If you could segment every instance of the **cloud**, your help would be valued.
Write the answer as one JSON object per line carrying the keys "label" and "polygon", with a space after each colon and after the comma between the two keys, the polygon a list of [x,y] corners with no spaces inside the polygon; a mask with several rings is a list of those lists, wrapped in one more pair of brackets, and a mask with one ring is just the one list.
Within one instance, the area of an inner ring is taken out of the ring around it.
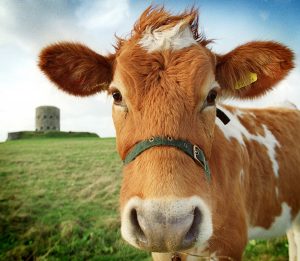
{"label": "cloud", "polygon": [[25,51],[34,53],[42,47],[51,42],[60,41],[75,41],[84,42],[94,48],[106,50],[112,50],[111,44],[114,42],[114,32],[118,32],[123,33],[122,29],[128,30],[133,22],[129,17],[130,12],[128,0],[78,1],[29,1],[31,0],[15,1],[4,0],[0,2],[0,22],[1,26],[0,33],[0,45],[13,45]]}
{"label": "cloud", "polygon": [[72,10],[68,4],[64,1],[12,1],[6,0],[0,2],[2,13],[5,15],[1,15],[0,20],[1,25],[0,38],[1,39],[0,44],[12,44],[26,51],[30,51],[33,50],[42,44],[53,38],[55,38],[67,36],[69,31],[73,32],[71,24],[74,20],[72,16]]}
{"label": "cloud", "polygon": [[83,26],[86,30],[97,29],[109,29],[116,26],[120,25],[122,21],[129,18],[129,2],[126,0],[118,0],[102,1],[95,0],[91,1],[86,1],[77,8],[75,13],[78,21],[78,25]]}

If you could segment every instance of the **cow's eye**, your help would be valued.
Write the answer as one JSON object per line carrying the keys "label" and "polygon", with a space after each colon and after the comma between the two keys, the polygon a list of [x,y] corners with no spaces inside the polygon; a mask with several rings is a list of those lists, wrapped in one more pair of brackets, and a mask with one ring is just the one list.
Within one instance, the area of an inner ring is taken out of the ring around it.
{"label": "cow's eye", "polygon": [[110,87],[108,90],[108,94],[109,94],[113,97],[114,101],[114,105],[116,105],[124,108],[127,109],[127,106],[125,100],[124,100],[122,95],[120,91],[116,88],[114,87]]}
{"label": "cow's eye", "polygon": [[214,89],[212,89],[208,94],[206,100],[206,105],[208,106],[215,105],[215,101],[217,97],[217,91]]}
{"label": "cow's eye", "polygon": [[112,92],[112,96],[114,100],[114,103],[117,105],[121,105],[123,99],[121,94],[120,91],[116,90]]}

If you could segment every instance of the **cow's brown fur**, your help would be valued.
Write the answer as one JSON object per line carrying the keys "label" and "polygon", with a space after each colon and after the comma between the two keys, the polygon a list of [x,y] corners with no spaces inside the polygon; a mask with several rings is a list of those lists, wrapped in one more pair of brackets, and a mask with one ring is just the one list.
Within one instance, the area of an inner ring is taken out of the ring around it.
{"label": "cow's brown fur", "polygon": [[[131,197],[138,197],[142,199],[156,198],[183,198],[197,195],[206,201],[211,208],[213,221],[213,234],[208,243],[207,251],[240,260],[247,241],[248,226],[258,226],[268,229],[281,212],[281,205],[284,201],[291,207],[293,219],[300,211],[299,193],[300,189],[298,166],[300,162],[300,152],[296,144],[300,142],[300,111],[281,108],[243,110],[243,114],[237,116],[240,122],[252,135],[265,136],[264,125],[274,136],[281,146],[276,148],[276,159],[279,165],[279,178],[275,177],[266,145],[244,138],[245,147],[235,139],[227,139],[220,128],[215,125],[216,112],[213,106],[202,111],[200,109],[206,98],[210,84],[215,78],[222,87],[218,95],[243,98],[253,98],[265,94],[293,68],[293,54],[287,47],[275,42],[253,42],[243,45],[224,55],[216,55],[205,46],[210,42],[197,32],[198,18],[196,10],[173,16],[161,8],[149,7],[134,26],[130,39],[119,39],[116,48],[116,54],[105,57],[94,52],[82,45],[71,43],[62,43],[50,46],[42,51],[39,65],[49,78],[62,89],[74,95],[84,96],[108,89],[108,84],[120,90],[127,105],[128,110],[120,110],[117,106],[113,106],[113,116],[116,129],[118,151],[122,159],[137,142],[153,136],[170,136],[176,139],[188,140],[202,148],[209,161],[212,174],[212,183],[207,183],[202,168],[178,149],[165,147],[153,148],[143,153],[125,168],[120,200],[121,211]],[[164,50],[149,53],[138,44],[145,30],[149,28],[163,31],[176,25],[180,21],[184,21],[191,29],[198,44],[178,50]],[[258,81],[238,90],[234,88],[235,84],[246,77],[250,72],[255,72],[258,76]],[[227,110],[234,114],[237,108],[225,106]],[[278,198],[274,187],[278,187]],[[240,175],[242,169],[244,174]]]}

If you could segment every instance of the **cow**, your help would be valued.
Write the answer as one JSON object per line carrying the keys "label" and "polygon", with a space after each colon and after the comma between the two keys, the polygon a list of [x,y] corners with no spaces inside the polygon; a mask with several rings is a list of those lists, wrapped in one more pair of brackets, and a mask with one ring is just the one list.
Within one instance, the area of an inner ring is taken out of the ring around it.
{"label": "cow", "polygon": [[117,38],[114,54],[100,55],[81,43],[61,42],[50,45],[42,50],[39,57],[39,67],[58,88],[74,96],[88,96],[102,92],[108,92],[113,98],[112,114],[116,132],[117,151],[124,162],[122,184],[120,194],[121,232],[123,238],[131,245],[152,252],[153,260],[171,260],[173,254],[185,261],[182,251],[194,254],[215,257],[223,256],[236,260],[241,260],[246,245],[249,239],[276,237],[288,233],[290,260],[300,260],[300,148],[300,112],[294,107],[269,107],[261,109],[245,109],[222,104],[224,98],[254,99],[268,92],[289,73],[294,66],[294,54],[289,48],[275,41],[253,41],[239,46],[225,54],[214,53],[208,46],[213,42],[198,32],[198,10],[193,8],[176,15],[170,13],[163,7],[150,6],[141,15],[127,39]]}

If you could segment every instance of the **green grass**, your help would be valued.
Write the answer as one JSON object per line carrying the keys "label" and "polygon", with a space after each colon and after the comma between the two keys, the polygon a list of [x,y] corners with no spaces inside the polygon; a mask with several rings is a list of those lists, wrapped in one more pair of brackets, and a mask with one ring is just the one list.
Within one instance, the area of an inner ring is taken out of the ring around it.
{"label": "green grass", "polygon": [[[115,139],[86,138],[29,139],[12,141],[0,144],[0,260],[122,260],[149,260],[149,253],[137,250],[124,242],[120,235],[120,220],[118,208],[118,200],[121,178],[121,162],[115,150]],[[251,241],[248,245],[244,260],[287,260],[287,243],[285,237],[274,241]]]}

